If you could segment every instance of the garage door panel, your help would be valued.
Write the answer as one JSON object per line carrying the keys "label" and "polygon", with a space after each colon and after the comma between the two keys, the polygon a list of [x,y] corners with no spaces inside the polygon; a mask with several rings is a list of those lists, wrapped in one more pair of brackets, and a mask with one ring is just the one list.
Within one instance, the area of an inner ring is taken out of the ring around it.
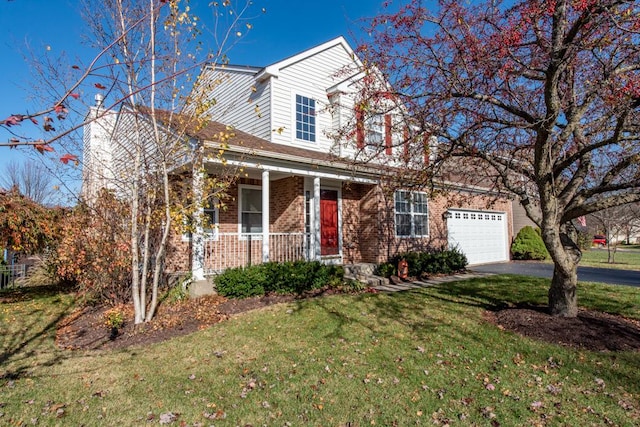
{"label": "garage door panel", "polygon": [[507,248],[506,217],[504,213],[455,210],[449,210],[450,215],[447,222],[449,248],[458,247],[467,257],[469,264],[475,264],[504,261],[509,259]]}

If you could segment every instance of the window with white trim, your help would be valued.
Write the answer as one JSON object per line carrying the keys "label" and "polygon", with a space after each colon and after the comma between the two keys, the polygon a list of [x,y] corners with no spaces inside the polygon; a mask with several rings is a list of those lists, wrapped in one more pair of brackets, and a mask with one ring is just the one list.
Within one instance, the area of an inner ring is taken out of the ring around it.
{"label": "window with white trim", "polygon": [[240,233],[262,233],[262,189],[251,187],[239,187],[239,213]]}
{"label": "window with white trim", "polygon": [[428,236],[428,198],[426,193],[420,192],[414,192],[403,190],[398,190],[394,193],[395,221],[395,231],[397,237],[423,237]]}
{"label": "window with white trim", "polygon": [[217,233],[219,221],[218,217],[219,211],[217,207],[205,207],[203,211],[203,230],[206,238],[217,238]]}
{"label": "window with white trim", "polygon": [[[202,223],[204,238],[208,240],[214,240],[218,238],[219,218],[219,209],[215,203],[213,207],[205,207],[202,212]],[[187,230],[182,235],[182,241],[191,241],[193,232],[191,231],[194,226],[192,216],[184,219],[184,225]]]}
{"label": "window with white trim", "polygon": [[364,126],[366,134],[365,141],[365,146],[369,149],[375,151],[379,151],[384,145],[385,133],[384,116],[380,114],[372,114],[365,119]]}
{"label": "window with white trim", "polygon": [[296,139],[311,142],[316,142],[316,111],[315,100],[301,95],[295,95],[295,111],[296,117],[295,121]]}

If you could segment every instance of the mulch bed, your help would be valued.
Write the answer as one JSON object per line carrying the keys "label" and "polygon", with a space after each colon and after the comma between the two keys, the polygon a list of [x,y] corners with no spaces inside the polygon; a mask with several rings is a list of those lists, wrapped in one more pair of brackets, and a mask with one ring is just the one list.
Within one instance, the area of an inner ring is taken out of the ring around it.
{"label": "mulch bed", "polygon": [[587,310],[580,310],[576,318],[566,318],[551,316],[546,307],[536,306],[509,308],[494,312],[485,312],[485,318],[502,329],[515,332],[521,335],[534,339],[565,346],[595,351],[617,351],[640,350],[640,321],[602,312]]}
{"label": "mulch bed", "polygon": [[[171,338],[188,334],[226,320],[229,316],[276,304],[338,293],[337,289],[321,289],[308,292],[301,295],[280,295],[276,294],[242,299],[230,299],[220,296],[209,296],[173,303],[160,304],[156,315],[151,322],[135,325],[134,320],[133,308],[130,304],[117,307],[106,307],[102,306],[86,307],[76,311],[62,321],[57,330],[56,342],[59,347],[69,349],[86,349],[93,350],[126,348],[133,345],[144,345],[160,342]],[[124,324],[117,330],[117,334],[106,324],[106,313],[114,308],[123,314]]]}
{"label": "mulch bed", "polygon": [[[134,345],[144,345],[163,341],[174,337],[188,334],[225,320],[228,316],[217,308],[227,300],[219,296],[209,296],[171,304],[166,303],[159,306],[155,317],[151,322],[135,325],[134,321],[133,308],[130,304],[116,307],[86,307],[76,311],[66,318],[57,329],[56,340],[59,347],[70,349],[109,349],[124,348]],[[110,310],[119,310],[123,315],[124,323],[115,334],[106,322],[106,313]]]}
{"label": "mulch bed", "polygon": [[[299,296],[289,295],[271,295],[235,300],[230,300],[220,296],[209,296],[172,304],[165,303],[159,306],[157,314],[151,322],[134,325],[131,305],[117,307],[124,314],[124,324],[115,336],[106,324],[105,312],[111,308],[99,307],[88,307],[75,312],[64,320],[58,329],[56,340],[59,347],[71,349],[111,349],[124,348],[134,345],[147,345],[194,332],[225,320],[230,316],[270,305],[335,293],[335,290],[319,290]],[[544,307],[525,306],[485,312],[485,319],[502,329],[514,332],[530,338],[570,347],[596,351],[611,351],[640,350],[640,321],[595,311],[581,310],[577,318],[560,318],[549,315]]]}

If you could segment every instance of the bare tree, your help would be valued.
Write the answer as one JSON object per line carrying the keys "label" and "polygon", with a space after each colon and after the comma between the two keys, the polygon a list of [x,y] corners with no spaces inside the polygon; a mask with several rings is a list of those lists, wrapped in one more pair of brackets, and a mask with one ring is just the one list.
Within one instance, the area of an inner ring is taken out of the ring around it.
{"label": "bare tree", "polygon": [[594,213],[589,216],[589,220],[595,220],[597,225],[597,231],[605,235],[607,240],[608,263],[615,263],[615,256],[622,237],[628,243],[630,235],[633,230],[638,230],[640,223],[640,210],[638,204],[630,204],[628,205],[618,206],[605,209]]}
{"label": "bare tree", "polygon": [[4,173],[0,175],[0,185],[6,189],[17,188],[21,194],[40,204],[45,205],[49,204],[55,191],[54,186],[54,176],[42,165],[38,165],[32,159],[22,163],[14,160],[5,165]]}
{"label": "bare tree", "polygon": [[[30,145],[42,153],[59,150],[63,164],[79,163],[89,175],[104,174],[104,169],[110,169],[107,187],[128,207],[128,218],[122,218],[120,232],[129,246],[115,249],[130,252],[131,290],[136,324],[153,319],[158,302],[158,290],[163,278],[168,239],[173,228],[178,228],[185,213],[176,209],[185,207],[184,199],[191,200],[190,213],[196,213],[196,225],[209,194],[176,196],[174,178],[192,171],[200,193],[209,188],[224,189],[224,184],[208,185],[202,174],[202,149],[193,137],[207,120],[205,115],[215,101],[204,98],[207,91],[196,78],[205,63],[225,63],[227,50],[251,27],[244,16],[252,4],[250,0],[215,2],[208,6],[209,16],[195,16],[186,0],[85,0],[84,5],[88,28],[87,39],[98,53],[87,65],[46,56],[36,66],[42,108],[33,113],[15,114],[0,120],[0,127],[12,134],[8,141],[0,141],[0,146]],[[101,128],[110,152],[108,162],[98,162],[82,149],[85,141],[74,136],[80,129],[95,126]],[[30,122],[43,130],[43,138],[33,140],[20,130]],[[86,115],[87,105],[81,101],[98,90],[98,104]]]}
{"label": "bare tree", "polygon": [[[174,192],[172,177],[177,169],[185,166],[185,158],[191,163],[195,177],[201,173],[202,151],[191,138],[207,120],[206,114],[210,100],[204,96],[207,90],[192,90],[201,65],[208,61],[223,60],[224,45],[217,45],[213,51],[201,50],[199,42],[201,20],[193,15],[188,5],[177,1],[110,0],[106,2],[87,1],[87,16],[97,48],[108,52],[111,63],[104,70],[105,89],[109,96],[121,101],[117,120],[110,136],[111,151],[112,183],[121,198],[128,201],[130,216],[126,226],[130,242],[132,277],[131,289],[136,323],[148,321],[153,318],[158,302],[158,290],[163,277],[168,240],[176,219]],[[250,3],[246,1],[237,8],[233,2],[212,3],[213,28],[217,28],[220,43],[226,44],[242,23],[244,12]],[[216,26],[218,16],[233,16],[232,20],[222,28]],[[106,106],[99,109],[97,119],[114,112],[107,101]],[[99,16],[92,12],[103,4],[107,6]]]}

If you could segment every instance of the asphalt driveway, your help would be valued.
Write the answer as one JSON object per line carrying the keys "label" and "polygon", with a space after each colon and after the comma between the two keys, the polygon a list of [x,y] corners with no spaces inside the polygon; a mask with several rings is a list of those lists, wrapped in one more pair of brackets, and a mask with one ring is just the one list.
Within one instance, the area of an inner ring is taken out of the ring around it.
{"label": "asphalt driveway", "polygon": [[[515,274],[539,277],[551,278],[553,273],[553,264],[528,261],[514,261],[507,263],[502,263],[478,265],[469,267],[469,270],[476,272],[500,274]],[[578,281],[598,282],[616,285],[623,285],[636,287],[640,287],[640,271],[624,270],[602,268],[590,267],[578,267]]]}

